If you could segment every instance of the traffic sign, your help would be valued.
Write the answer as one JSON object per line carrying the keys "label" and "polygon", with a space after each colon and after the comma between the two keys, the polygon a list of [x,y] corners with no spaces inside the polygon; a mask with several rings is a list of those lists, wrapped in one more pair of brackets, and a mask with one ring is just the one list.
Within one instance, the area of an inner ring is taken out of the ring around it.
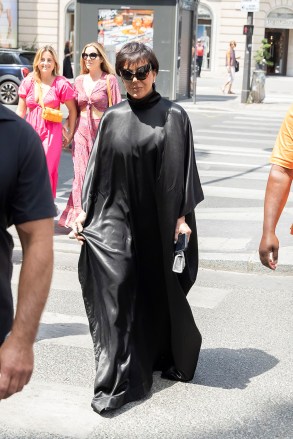
{"label": "traffic sign", "polygon": [[241,0],[241,9],[242,11],[251,12],[255,12],[259,11],[259,0]]}

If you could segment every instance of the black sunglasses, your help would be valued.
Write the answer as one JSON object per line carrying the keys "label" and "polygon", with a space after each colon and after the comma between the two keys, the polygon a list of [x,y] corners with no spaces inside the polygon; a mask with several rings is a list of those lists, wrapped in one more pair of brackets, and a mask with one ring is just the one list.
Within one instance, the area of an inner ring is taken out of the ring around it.
{"label": "black sunglasses", "polygon": [[124,80],[129,81],[133,80],[134,76],[137,80],[144,80],[148,77],[149,73],[152,69],[152,67],[151,63],[149,63],[145,65],[140,67],[134,72],[130,70],[124,69],[120,70],[120,74],[121,76]]}
{"label": "black sunglasses", "polygon": [[98,53],[93,53],[95,52],[88,54],[84,52],[83,54],[82,52],[82,56],[81,54],[83,60],[85,60],[89,57],[92,60],[96,59],[99,55]]}

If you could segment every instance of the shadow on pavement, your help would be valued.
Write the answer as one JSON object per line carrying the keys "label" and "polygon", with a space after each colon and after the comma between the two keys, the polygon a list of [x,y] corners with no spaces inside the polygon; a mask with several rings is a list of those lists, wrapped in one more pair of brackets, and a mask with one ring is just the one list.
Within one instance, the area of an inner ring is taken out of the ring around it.
{"label": "shadow on pavement", "polygon": [[279,360],[273,356],[268,354],[262,350],[250,348],[239,349],[235,350],[226,348],[218,348],[216,349],[204,349],[201,351],[197,370],[193,382],[194,384],[212,387],[216,387],[226,389],[245,389],[249,384],[251,379],[256,376],[263,374],[277,365]]}
{"label": "shadow on pavement", "polygon": [[[221,182],[227,180],[231,180],[235,178],[255,172],[257,172],[260,170],[261,170],[270,165],[270,163],[266,163],[264,164],[253,168],[243,172],[237,173],[236,174],[225,177],[215,179],[204,182],[202,182],[202,186],[216,183]],[[199,152],[198,155],[201,156],[201,152]]]}
{"label": "shadow on pavement", "polygon": [[54,236],[64,235],[68,235],[71,230],[71,228],[64,227],[59,225],[58,223],[59,219],[59,217],[54,220]]}
{"label": "shadow on pavement", "polygon": [[221,97],[221,95],[196,95],[196,98],[197,102],[212,102],[210,101],[216,102],[220,102],[233,101],[239,97],[236,95],[224,95],[224,93]]}
{"label": "shadow on pavement", "polygon": [[[196,94],[196,102],[229,102],[237,100],[240,97],[236,94],[234,95],[220,94]],[[180,104],[181,103],[193,103],[193,97],[189,98],[181,98],[176,101]]]}

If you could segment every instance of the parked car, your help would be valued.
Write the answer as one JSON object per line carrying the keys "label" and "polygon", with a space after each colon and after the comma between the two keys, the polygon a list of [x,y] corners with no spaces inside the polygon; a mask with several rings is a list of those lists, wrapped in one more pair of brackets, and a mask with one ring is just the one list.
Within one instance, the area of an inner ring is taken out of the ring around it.
{"label": "parked car", "polygon": [[0,102],[3,104],[17,104],[18,100],[18,89],[21,82],[33,69],[33,61],[35,56],[35,52],[26,50],[16,49],[8,49],[0,48]]}

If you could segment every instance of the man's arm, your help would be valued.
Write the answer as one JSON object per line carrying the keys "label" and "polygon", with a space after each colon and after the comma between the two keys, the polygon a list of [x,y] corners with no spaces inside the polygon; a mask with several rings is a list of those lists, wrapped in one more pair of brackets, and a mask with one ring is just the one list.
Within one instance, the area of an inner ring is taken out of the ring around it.
{"label": "man's arm", "polygon": [[33,345],[36,335],[41,315],[45,305],[49,291],[51,281],[53,266],[53,219],[46,219],[28,222],[18,225],[17,228],[23,250],[23,261],[19,281],[17,306],[16,313],[11,333],[0,348],[0,399],[7,398],[13,394],[20,391],[29,382],[33,369]]}
{"label": "man's arm", "polygon": [[264,206],[264,212],[263,233],[259,248],[259,254],[262,264],[275,271],[277,265],[278,257],[279,241],[275,234],[275,230],[279,219],[287,200],[289,193],[293,177],[293,170],[285,168],[281,166],[273,164],[269,176],[266,190]]}

